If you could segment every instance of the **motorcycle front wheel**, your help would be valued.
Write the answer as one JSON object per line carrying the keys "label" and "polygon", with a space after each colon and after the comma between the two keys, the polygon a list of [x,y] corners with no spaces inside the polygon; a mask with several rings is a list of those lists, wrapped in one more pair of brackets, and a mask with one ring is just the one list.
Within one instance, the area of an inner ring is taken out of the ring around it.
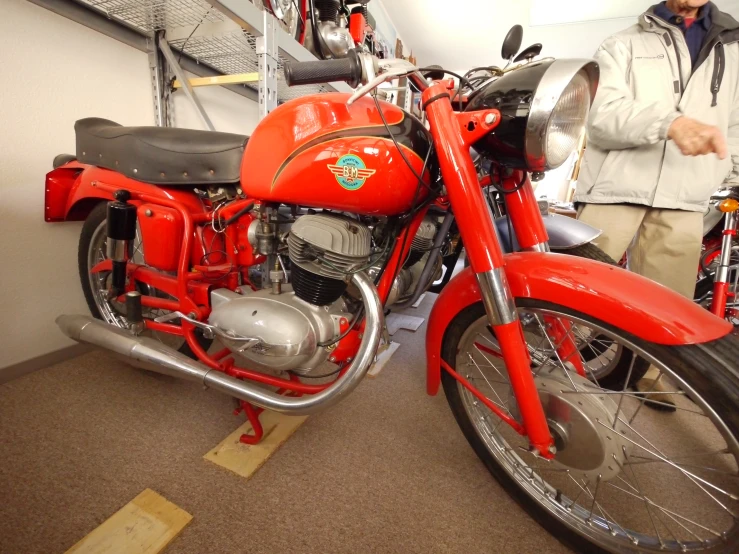
{"label": "motorcycle front wheel", "polygon": [[[442,370],[442,384],[453,414],[471,446],[490,472],[530,515],[561,540],[581,552],[739,552],[739,412],[736,407],[739,401],[739,339],[731,335],[707,344],[669,347],[646,342],[589,316],[552,303],[529,299],[516,299],[532,362],[532,372],[557,450],[553,462],[532,455],[527,438],[516,433],[447,372]],[[643,408],[646,393],[630,391],[626,385],[616,391],[602,387],[589,371],[595,362],[581,357],[589,378],[581,377],[560,360],[545,323],[553,317],[570,323],[573,341],[587,328],[592,336],[601,336],[659,368],[666,393],[677,403],[673,414]],[[442,358],[509,416],[520,421],[518,410],[495,336],[488,324],[482,302],[464,309],[447,329],[442,346]]]}

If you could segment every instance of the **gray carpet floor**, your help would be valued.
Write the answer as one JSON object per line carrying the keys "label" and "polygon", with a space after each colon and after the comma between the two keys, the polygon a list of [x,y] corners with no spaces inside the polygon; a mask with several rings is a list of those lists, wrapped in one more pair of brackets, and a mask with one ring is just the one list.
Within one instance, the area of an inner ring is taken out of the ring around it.
{"label": "gray carpet floor", "polygon": [[[323,414],[312,416],[249,481],[201,458],[244,421],[232,414],[232,399],[183,381],[136,370],[105,353],[95,351],[0,386],[0,552],[10,554],[64,552],[143,490],[150,487],[194,516],[192,522],[168,548],[167,553],[490,553],[569,552],[512,501],[483,467],[458,429],[443,395],[432,398],[425,395],[424,325],[415,333],[400,330],[393,339],[403,345],[376,379],[366,379],[351,397]],[[435,297],[428,295],[420,308],[407,313],[426,317]]]}

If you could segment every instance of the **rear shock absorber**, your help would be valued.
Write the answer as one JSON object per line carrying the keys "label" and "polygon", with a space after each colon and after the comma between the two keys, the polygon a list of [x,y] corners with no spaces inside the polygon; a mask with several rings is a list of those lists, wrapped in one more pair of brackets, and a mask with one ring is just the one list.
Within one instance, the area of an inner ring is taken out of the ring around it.
{"label": "rear shock absorber", "polygon": [[126,279],[126,267],[133,254],[133,249],[136,232],[136,207],[128,202],[131,196],[129,191],[121,189],[114,193],[115,201],[108,202],[107,209],[107,241],[106,246],[108,258],[112,260],[112,294],[116,297],[121,295],[125,291]]}

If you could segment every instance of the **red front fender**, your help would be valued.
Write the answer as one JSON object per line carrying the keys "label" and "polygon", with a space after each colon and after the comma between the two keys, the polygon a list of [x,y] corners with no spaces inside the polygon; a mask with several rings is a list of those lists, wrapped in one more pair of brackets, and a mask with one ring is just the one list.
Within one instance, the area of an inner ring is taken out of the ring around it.
{"label": "red front fender", "polygon": [[[696,344],[718,339],[732,331],[732,325],[665,287],[628,271],[591,260],[562,254],[525,252],[505,255],[505,269],[514,297],[544,300],[579,311],[650,342],[668,345]],[[449,282],[437,299],[430,314],[426,338],[427,368],[427,392],[434,396],[438,391],[440,380],[440,356],[443,337],[450,322],[465,308],[481,300],[476,278],[471,269],[467,268]]]}

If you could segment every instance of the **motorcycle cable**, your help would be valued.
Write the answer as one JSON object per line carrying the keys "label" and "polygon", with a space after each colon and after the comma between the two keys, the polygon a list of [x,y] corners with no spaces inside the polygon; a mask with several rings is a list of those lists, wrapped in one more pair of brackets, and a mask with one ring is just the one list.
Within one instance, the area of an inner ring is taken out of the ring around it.
{"label": "motorcycle cable", "polygon": [[316,17],[315,8],[313,0],[306,0],[309,2],[308,9],[310,12],[311,26],[311,30],[316,49],[321,59],[327,59],[323,50],[316,21]]}
{"label": "motorcycle cable", "polygon": [[[459,84],[455,98],[463,85],[471,88],[471,84],[467,78],[456,73],[445,69],[440,69],[438,67],[434,68],[422,68],[418,69],[419,72],[428,71],[442,71],[446,74],[451,75],[459,80]],[[463,111],[462,97],[460,95],[459,100],[459,112]]]}
{"label": "motorcycle cable", "polygon": [[[421,176],[426,172],[433,148],[433,144],[428,148],[420,176],[416,171],[406,156],[396,138],[392,132],[385,118],[376,94],[373,94],[373,99],[378,110],[379,114],[388,133],[402,158],[410,170],[416,177],[417,181],[417,185],[410,211],[405,217],[401,226],[401,230],[407,220],[408,221],[421,209],[439,195],[440,189],[435,189],[425,183]],[[416,205],[422,186],[428,189],[432,194],[423,202]],[[405,251],[408,235],[407,229],[403,235],[403,241],[401,247],[401,252]],[[385,268],[383,267],[383,273]]]}
{"label": "motorcycle cable", "polygon": [[329,377],[334,375],[338,373],[344,369],[345,365],[340,364],[338,368],[334,371],[325,374],[319,375],[302,375],[298,374],[291,370],[287,372],[298,377],[302,379],[319,379]]}
{"label": "motorcycle cable", "polygon": [[[434,189],[425,183],[422,176],[426,171],[433,147],[433,145],[429,146],[420,176],[416,171],[402,150],[400,145],[391,130],[385,118],[378,100],[376,94],[373,94],[373,99],[386,129],[401,157],[404,161],[417,180],[417,185],[411,205],[413,207],[409,215],[412,216],[424,203],[416,205],[420,192],[422,186],[428,188],[433,195],[438,195],[438,190]],[[318,346],[325,347],[337,343],[348,335],[351,330],[360,320],[365,307],[361,306],[357,312],[347,330],[337,338],[327,343],[318,343]],[[382,251],[379,256],[364,266],[352,271],[352,273],[366,269],[382,258],[388,250],[391,240],[388,236]],[[376,281],[379,281],[388,266],[389,260],[388,263],[384,264],[377,277]],[[407,242],[408,233],[406,228],[401,249],[403,251]],[[336,372],[324,375],[311,378],[327,377],[336,373]],[[394,249],[397,238],[397,234],[392,240]],[[323,260],[327,265],[331,266],[330,262]]]}
{"label": "motorcycle cable", "polygon": [[[504,204],[505,202],[505,195],[517,192],[523,187],[527,179],[527,172],[523,170],[521,179],[512,190],[503,189],[501,177],[498,170],[498,181],[494,174],[494,168],[496,167],[500,170],[499,166],[492,164],[490,168],[491,186],[495,188],[503,197]],[[511,220],[510,215],[506,213],[506,220],[508,229],[509,243],[509,248],[511,252],[515,252],[513,243],[514,233]],[[491,198],[488,196],[489,202]]]}
{"label": "motorcycle cable", "polygon": [[322,347],[327,347],[337,343],[347,336],[358,322],[361,320],[364,312],[364,307],[362,304],[352,319],[346,331],[345,331],[337,338],[327,342],[323,343],[317,343],[317,346]]}
{"label": "motorcycle cable", "polygon": [[[426,156],[420,176],[406,156],[399,143],[389,126],[379,103],[376,93],[373,93],[372,96],[378,112],[388,134],[406,165],[416,178],[420,186],[427,188],[432,194],[438,195],[438,191],[425,183],[422,176],[427,170],[430,154],[433,149],[433,145],[430,146]],[[412,205],[414,205],[419,193],[418,188]]]}
{"label": "motorcycle cable", "polygon": [[[471,69],[464,74],[464,77],[468,84],[467,86],[470,90],[470,95],[468,96],[468,100],[480,89],[476,87],[486,82],[491,78],[497,76],[500,69],[494,66],[489,67],[479,67]],[[452,98],[452,104],[459,94],[461,102],[461,93],[464,88],[460,82],[460,86]],[[473,73],[486,71],[491,75],[487,76],[483,76],[471,77]]]}

